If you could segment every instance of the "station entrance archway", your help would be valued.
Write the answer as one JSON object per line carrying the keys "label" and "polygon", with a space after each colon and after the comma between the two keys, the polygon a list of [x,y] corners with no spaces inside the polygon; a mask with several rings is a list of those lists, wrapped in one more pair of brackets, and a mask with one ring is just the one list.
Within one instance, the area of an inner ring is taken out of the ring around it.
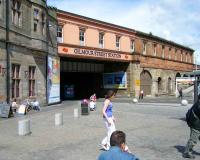
{"label": "station entrance archway", "polygon": [[92,60],[80,59],[76,59],[61,57],[61,65],[60,82],[60,86],[61,86],[60,90],[61,100],[74,99],[88,99],[92,94],[96,93],[97,97],[100,98],[104,98],[107,89],[104,88],[103,81],[103,73],[117,72],[122,71],[126,72],[129,63],[127,63],[117,62],[116,66],[116,62],[112,62]]}

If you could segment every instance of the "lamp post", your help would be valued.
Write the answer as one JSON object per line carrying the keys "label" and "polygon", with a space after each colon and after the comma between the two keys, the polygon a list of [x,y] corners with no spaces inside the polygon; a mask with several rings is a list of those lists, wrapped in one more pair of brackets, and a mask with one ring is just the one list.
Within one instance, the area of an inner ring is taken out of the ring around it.
{"label": "lamp post", "polygon": [[195,58],[196,70],[197,71],[198,70],[198,66],[197,62],[199,55],[200,54],[196,54]]}
{"label": "lamp post", "polygon": [[197,78],[197,60],[199,55],[197,54],[196,53],[195,60],[196,70],[195,75],[194,88],[194,103],[198,100],[198,96],[199,92],[198,94],[199,91],[198,90],[199,82]]}

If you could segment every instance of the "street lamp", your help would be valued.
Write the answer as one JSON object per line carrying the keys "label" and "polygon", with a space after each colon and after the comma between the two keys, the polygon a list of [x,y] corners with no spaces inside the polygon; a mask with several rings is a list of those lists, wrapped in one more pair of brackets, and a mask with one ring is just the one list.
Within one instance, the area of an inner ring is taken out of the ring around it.
{"label": "street lamp", "polygon": [[196,54],[195,58],[196,70],[197,71],[198,70],[197,68],[198,64],[197,66],[197,60],[199,56],[199,54]]}

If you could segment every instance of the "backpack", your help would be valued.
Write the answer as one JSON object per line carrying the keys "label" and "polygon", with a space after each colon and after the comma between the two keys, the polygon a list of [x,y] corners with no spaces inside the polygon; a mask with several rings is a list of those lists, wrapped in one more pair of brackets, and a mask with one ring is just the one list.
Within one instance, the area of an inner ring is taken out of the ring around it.
{"label": "backpack", "polygon": [[186,116],[186,121],[188,125],[188,123],[192,113],[192,107],[187,111]]}

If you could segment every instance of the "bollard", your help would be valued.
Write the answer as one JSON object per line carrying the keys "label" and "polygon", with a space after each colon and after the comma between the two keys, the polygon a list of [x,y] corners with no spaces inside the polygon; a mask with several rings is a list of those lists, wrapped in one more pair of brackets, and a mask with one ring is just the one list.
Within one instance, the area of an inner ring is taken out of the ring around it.
{"label": "bollard", "polygon": [[187,106],[188,105],[188,101],[186,100],[182,100],[181,103],[182,106]]}
{"label": "bollard", "polygon": [[63,114],[61,113],[56,113],[55,116],[55,126],[59,126],[63,125]]}
{"label": "bollard", "polygon": [[138,102],[137,98],[133,98],[133,103],[137,103]]}
{"label": "bollard", "polygon": [[30,120],[27,119],[25,120],[18,121],[18,135],[23,136],[30,134],[31,134],[30,127]]}
{"label": "bollard", "polygon": [[75,108],[74,111],[74,118],[78,118],[78,108]]}

